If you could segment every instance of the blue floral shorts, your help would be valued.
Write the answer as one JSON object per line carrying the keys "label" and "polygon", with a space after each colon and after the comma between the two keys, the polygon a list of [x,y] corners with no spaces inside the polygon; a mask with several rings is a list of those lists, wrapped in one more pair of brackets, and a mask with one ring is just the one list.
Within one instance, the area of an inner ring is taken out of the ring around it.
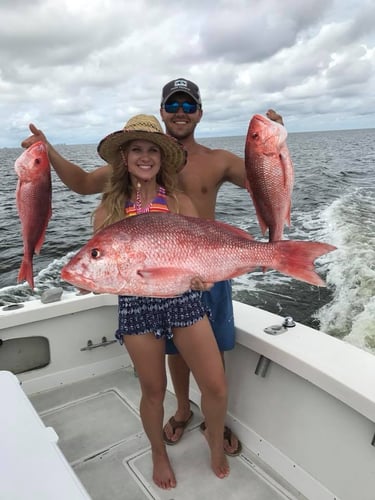
{"label": "blue floral shorts", "polygon": [[160,298],[128,296],[118,296],[119,327],[114,336],[123,344],[123,335],[142,334],[152,332],[158,338],[172,338],[173,334],[172,329],[176,327],[185,327],[190,326],[203,318],[206,314],[209,315],[209,310],[202,300],[202,292],[190,290],[179,296],[171,298]]}

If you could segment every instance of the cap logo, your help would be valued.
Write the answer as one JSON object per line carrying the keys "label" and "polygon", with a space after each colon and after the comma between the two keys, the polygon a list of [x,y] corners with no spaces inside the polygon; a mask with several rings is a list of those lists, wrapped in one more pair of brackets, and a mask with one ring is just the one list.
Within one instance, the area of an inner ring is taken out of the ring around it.
{"label": "cap logo", "polygon": [[188,84],[186,80],[180,79],[174,81],[174,87],[183,88],[188,88]]}

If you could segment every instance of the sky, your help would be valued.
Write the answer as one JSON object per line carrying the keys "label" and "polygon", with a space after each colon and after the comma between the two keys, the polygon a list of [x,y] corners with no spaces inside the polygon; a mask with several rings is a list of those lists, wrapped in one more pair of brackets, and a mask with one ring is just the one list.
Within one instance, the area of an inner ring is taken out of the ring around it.
{"label": "sky", "polygon": [[0,0],[0,147],[18,147],[22,139],[29,135],[28,123],[35,123],[53,144],[96,144],[104,136],[123,127],[128,118],[139,113],[159,115],[161,91],[164,84],[175,78],[188,78],[199,85],[203,102],[203,118],[196,131],[197,138],[246,135],[250,118],[257,113],[264,114],[270,107],[281,113],[289,132],[373,128],[375,123],[375,0],[190,0],[186,2],[166,0]]}

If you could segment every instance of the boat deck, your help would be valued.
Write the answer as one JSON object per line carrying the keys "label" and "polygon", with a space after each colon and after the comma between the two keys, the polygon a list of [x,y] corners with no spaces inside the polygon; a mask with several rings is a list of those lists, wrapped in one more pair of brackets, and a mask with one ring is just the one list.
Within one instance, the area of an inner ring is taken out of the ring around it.
{"label": "boat deck", "polygon": [[[193,406],[194,416],[179,444],[167,448],[178,482],[176,489],[163,491],[153,484],[150,447],[139,416],[138,407],[140,395],[139,384],[131,366],[108,374],[88,379],[31,396],[30,400],[46,426],[53,428],[59,437],[58,445],[93,500],[139,499],[186,500],[201,498],[262,500],[297,499],[305,498],[293,490],[263,464],[246,447],[238,458],[230,458],[231,475],[223,480],[216,478],[210,468],[208,445],[198,426],[203,419],[198,407]],[[175,407],[175,398],[171,393],[167,393],[165,404],[165,418],[173,414]]]}

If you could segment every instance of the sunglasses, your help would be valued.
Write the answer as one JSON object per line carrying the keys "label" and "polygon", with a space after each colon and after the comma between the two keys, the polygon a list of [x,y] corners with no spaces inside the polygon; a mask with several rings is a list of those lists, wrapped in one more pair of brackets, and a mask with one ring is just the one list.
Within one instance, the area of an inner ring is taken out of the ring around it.
{"label": "sunglasses", "polygon": [[177,113],[178,109],[182,108],[183,112],[187,114],[192,114],[196,112],[198,108],[198,104],[185,101],[181,103],[181,102],[174,101],[174,102],[164,104],[164,108],[167,113]]}

